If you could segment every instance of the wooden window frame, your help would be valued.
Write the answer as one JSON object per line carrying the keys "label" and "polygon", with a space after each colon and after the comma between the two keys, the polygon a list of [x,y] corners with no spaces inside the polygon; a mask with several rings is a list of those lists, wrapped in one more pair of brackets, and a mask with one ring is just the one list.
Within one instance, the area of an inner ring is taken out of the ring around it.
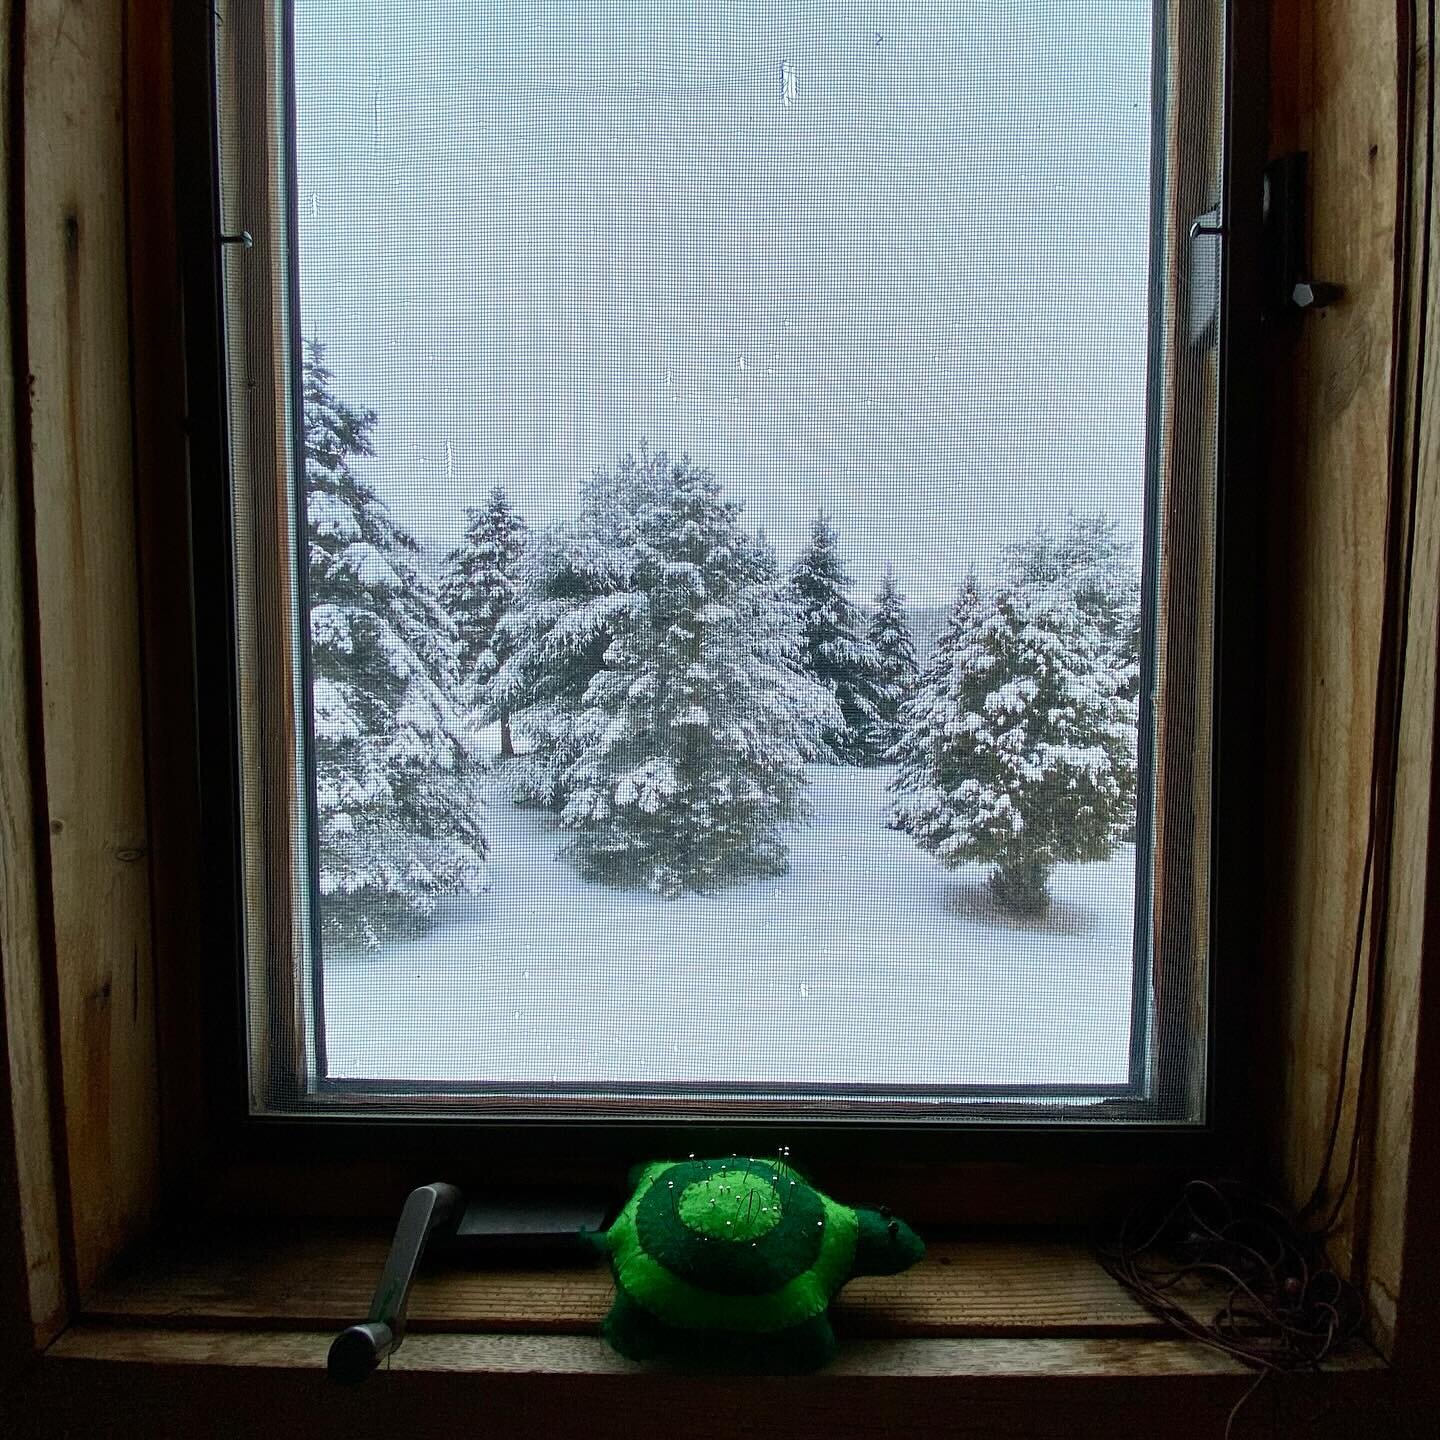
{"label": "wooden window frame", "polygon": [[[86,1318],[117,1260],[181,1197],[203,1214],[384,1216],[419,1166],[494,1173],[483,1152],[455,1167],[455,1130],[414,1131],[381,1156],[368,1136],[321,1168],[280,1128],[239,1156],[216,1111],[234,1071],[197,1023],[216,967],[202,968],[204,868],[199,793],[174,758],[195,753],[195,656],[173,642],[189,606],[186,436],[219,397],[178,390],[183,358],[175,196],[169,168],[175,30],[141,0],[83,6],[3,0],[6,207],[0,385],[15,425],[0,425],[0,805],[6,821],[0,938],[6,1054],[1,1099],[0,1282],[33,1352],[48,1352],[30,1391],[58,1407],[102,1404],[106,1392],[143,1405],[211,1383],[243,1410],[285,1394],[327,1434],[338,1412],[325,1419],[294,1367],[314,1364],[326,1337],[250,1323],[249,1345],[186,1331],[101,1327]],[[1434,4],[1380,17],[1363,0],[1275,0],[1271,147],[1309,149],[1317,197],[1312,260],[1351,290],[1345,305],[1274,343],[1273,484],[1263,508],[1286,532],[1268,561],[1288,581],[1272,595],[1265,677],[1276,701],[1254,770],[1267,804],[1263,974],[1254,989],[1259,1040],[1245,1043],[1234,1104],[1258,1120],[1205,1155],[1164,1153],[1166,1136],[1143,1137],[1162,1165],[1227,1161],[1302,1200],[1322,1154],[1344,1014],[1372,748],[1373,677],[1387,602],[1388,520],[1414,494],[1419,532],[1394,783],[1380,794],[1390,881],[1369,934],[1377,966],[1364,1089],[1353,1067],[1341,1091],[1365,1124],[1358,1179],[1336,1246],[1366,1288],[1384,1368],[1346,1395],[1434,1396],[1429,1353],[1440,1287],[1434,1193],[1440,1158],[1424,1141],[1440,1117],[1440,911],[1436,680],[1440,478],[1428,319],[1440,317],[1428,200],[1435,185],[1429,85],[1409,96],[1404,63],[1434,36]],[[1211,1419],[1234,1401],[1236,1372],[1177,1342],[1044,1338],[937,1340],[924,1361],[877,1352],[809,1385],[818,1417],[875,1415],[894,1405],[980,1403],[1012,1419],[1075,1396],[1099,1419],[1178,1402]],[[854,1184],[876,1182],[922,1219],[1074,1220],[1134,1173],[1134,1154],[1080,1153],[1067,1138],[962,1135],[905,1164],[855,1178],[840,1135],[825,1162]],[[552,1419],[583,1397],[630,1395],[673,1415],[718,1396],[657,1377],[645,1386],[586,1352],[440,1334],[413,1338],[414,1385],[380,1402],[455,1404],[458,1372],[487,1372],[503,1407],[539,1397]],[[1240,4],[1252,46],[1260,43],[1261,7]],[[186,314],[191,333],[218,317]],[[531,1137],[543,1172],[547,1135]]]}

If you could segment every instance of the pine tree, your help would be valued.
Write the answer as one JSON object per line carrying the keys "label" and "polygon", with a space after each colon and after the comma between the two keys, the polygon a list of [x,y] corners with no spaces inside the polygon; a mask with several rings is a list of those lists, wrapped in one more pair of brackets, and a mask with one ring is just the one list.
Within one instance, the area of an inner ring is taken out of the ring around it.
{"label": "pine tree", "polygon": [[[984,602],[976,573],[972,566],[952,605],[934,649],[925,664],[912,695],[901,705],[897,719],[898,735],[891,752],[899,767],[890,787],[895,794],[918,793],[929,786],[938,753],[946,745],[950,709],[947,698],[952,683],[955,658]],[[907,828],[898,823],[893,809],[890,820],[891,828]]]}
{"label": "pine tree", "polygon": [[629,492],[626,589],[608,598],[604,665],[587,686],[578,728],[584,747],[565,773],[562,825],[576,832],[566,850],[588,876],[613,883],[645,886],[664,895],[713,889],[784,870],[788,858],[782,832],[807,818],[805,763],[818,755],[821,729],[840,720],[830,693],[800,670],[798,618],[766,542],[740,525],[741,506],[724,498],[714,473],[660,454],[646,459],[646,483]]}
{"label": "pine tree", "polygon": [[864,636],[861,617],[847,595],[852,584],[839,554],[837,533],[823,508],[812,524],[809,544],[791,569],[790,586],[801,613],[804,630],[802,657],[805,668],[835,696],[843,722],[827,730],[822,739],[833,758],[841,764],[866,764],[881,757],[874,735],[878,714],[873,696],[882,682],[880,659]]}
{"label": "pine tree", "polygon": [[971,861],[992,865],[991,888],[1001,904],[1016,913],[1042,913],[1048,904],[1048,878],[1055,864],[1104,860],[1124,837],[1132,821],[1135,787],[1135,706],[1120,694],[1120,680],[1100,628],[1063,583],[1002,586],[990,597],[964,593],[917,696],[906,708],[902,763],[892,787],[897,797],[889,821],[952,868]]}
{"label": "pine tree", "polygon": [[525,545],[525,526],[515,513],[503,486],[495,485],[485,508],[467,507],[467,526],[462,542],[445,556],[439,593],[457,627],[460,644],[461,698],[486,720],[497,719],[500,725],[500,756],[507,759],[514,756],[509,710],[489,707],[487,693],[490,682],[508,656],[510,637],[499,625],[512,606],[516,590],[516,570]]}
{"label": "pine tree", "polygon": [[479,893],[485,888],[487,844],[482,826],[484,764],[454,694],[459,679],[457,636],[434,587],[416,563],[420,547],[394,520],[374,489],[352,469],[352,459],[373,455],[374,411],[354,409],[337,398],[321,345],[308,344],[304,376],[309,607],[322,923],[326,937],[376,947],[384,936],[425,922],[442,895]]}
{"label": "pine tree", "polygon": [[1111,646],[1120,683],[1120,693],[1127,699],[1138,702],[1140,691],[1143,619],[1138,583],[1132,596],[1118,611]]}
{"label": "pine tree", "polygon": [[1117,667],[1127,674],[1131,699],[1138,693],[1140,658],[1140,610],[1139,577],[1132,544],[1120,537],[1117,524],[1103,511],[1080,515],[1071,510],[1060,533],[1046,526],[1037,527],[1025,540],[1007,546],[1004,553],[1009,582],[1016,587],[1063,585],[1096,625]]}
{"label": "pine tree", "polygon": [[514,803],[560,810],[565,802],[564,776],[584,748],[579,728],[589,682],[601,671],[612,637],[612,618],[626,603],[633,510],[640,504],[640,495],[653,485],[657,458],[642,449],[639,461],[629,455],[612,471],[598,471],[581,489],[578,519],[531,536],[517,570],[517,591],[510,610],[497,627],[497,640],[506,657],[488,686],[488,705],[518,718],[531,746],[506,767],[501,780]]}
{"label": "pine tree", "polygon": [[877,712],[869,734],[870,752],[888,758],[902,733],[899,718],[901,707],[915,692],[920,678],[904,598],[895,585],[892,568],[887,566],[867,629],[867,639],[879,659],[879,674],[870,696]]}

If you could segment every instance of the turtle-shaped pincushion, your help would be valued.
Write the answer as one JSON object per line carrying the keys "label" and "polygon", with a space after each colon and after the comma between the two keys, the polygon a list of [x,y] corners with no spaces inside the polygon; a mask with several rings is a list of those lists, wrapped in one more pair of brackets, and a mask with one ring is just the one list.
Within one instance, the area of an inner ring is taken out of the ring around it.
{"label": "turtle-shaped pincushion", "polygon": [[827,1313],[831,1298],[851,1277],[896,1274],[920,1260],[925,1247],[914,1231],[884,1210],[847,1208],[819,1192],[782,1160],[733,1158],[655,1162],[637,1171],[634,1193],[604,1237],[616,1284],[616,1300],[601,1329],[614,1348],[628,1358],[760,1372],[803,1372],[821,1367],[831,1359],[837,1346]]}

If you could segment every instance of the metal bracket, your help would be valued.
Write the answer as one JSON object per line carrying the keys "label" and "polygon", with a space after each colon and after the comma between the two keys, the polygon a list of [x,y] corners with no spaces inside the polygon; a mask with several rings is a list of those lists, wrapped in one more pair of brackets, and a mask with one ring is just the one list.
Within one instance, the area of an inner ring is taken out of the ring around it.
{"label": "metal bracket", "polygon": [[1308,155],[1301,151],[1278,157],[1267,165],[1264,173],[1265,311],[1272,317],[1301,314],[1331,306],[1344,296],[1344,288],[1336,283],[1312,279],[1307,256],[1308,196]]}
{"label": "metal bracket", "polygon": [[1189,342],[1192,348],[1202,350],[1214,348],[1218,335],[1221,294],[1222,250],[1227,234],[1220,205],[1216,205],[1193,220],[1188,229],[1187,325]]}

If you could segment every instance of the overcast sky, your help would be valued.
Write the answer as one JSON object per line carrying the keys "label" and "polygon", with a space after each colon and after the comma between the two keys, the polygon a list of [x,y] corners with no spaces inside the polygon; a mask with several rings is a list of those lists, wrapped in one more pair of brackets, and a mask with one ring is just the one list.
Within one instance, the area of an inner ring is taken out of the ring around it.
{"label": "overcast sky", "polygon": [[1143,475],[1149,183],[1150,0],[956,0],[952,3],[757,3],[297,0],[302,327],[326,344],[341,395],[381,414],[371,477],[402,520],[432,545],[454,542],[464,508],[501,480],[533,525],[569,517],[582,478],[644,440],[709,465],[790,560],[820,502],[833,513],[860,592],[872,590],[887,560],[915,601],[941,602],[967,568],[1040,520],[1103,505],[1138,539]]}

